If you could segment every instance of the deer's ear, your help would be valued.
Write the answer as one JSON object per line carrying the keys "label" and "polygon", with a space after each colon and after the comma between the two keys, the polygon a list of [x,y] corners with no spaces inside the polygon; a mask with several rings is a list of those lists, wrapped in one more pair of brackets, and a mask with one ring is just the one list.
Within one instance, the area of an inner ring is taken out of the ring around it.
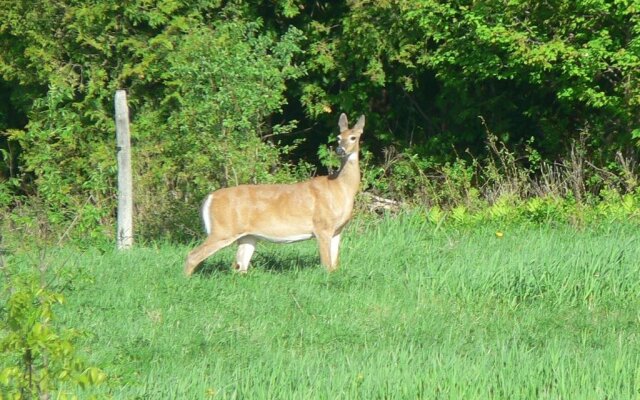
{"label": "deer's ear", "polygon": [[343,112],[340,116],[338,126],[339,124],[340,132],[342,132],[348,129],[348,122],[347,117]]}
{"label": "deer's ear", "polygon": [[362,114],[353,128],[355,130],[363,131],[363,129],[365,125],[365,116],[363,115]]}

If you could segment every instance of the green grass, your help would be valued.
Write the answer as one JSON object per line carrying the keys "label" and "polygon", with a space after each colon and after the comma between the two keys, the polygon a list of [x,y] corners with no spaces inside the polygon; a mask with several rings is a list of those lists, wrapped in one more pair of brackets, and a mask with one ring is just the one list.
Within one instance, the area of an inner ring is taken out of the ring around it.
{"label": "green grass", "polygon": [[504,227],[504,237],[496,238],[497,225],[463,229],[437,229],[413,215],[396,219],[352,224],[343,236],[340,271],[329,275],[319,265],[314,241],[291,245],[259,245],[249,274],[242,276],[230,271],[236,248],[225,249],[208,261],[202,271],[189,280],[181,274],[187,247],[165,246],[138,248],[128,252],[60,250],[54,259],[82,271],[67,290],[67,304],[59,309],[61,323],[91,333],[79,344],[92,364],[102,367],[110,379],[94,392],[115,398],[164,399],[176,398],[371,399],[640,399],[640,234],[637,226],[611,224],[579,231],[568,227]]}

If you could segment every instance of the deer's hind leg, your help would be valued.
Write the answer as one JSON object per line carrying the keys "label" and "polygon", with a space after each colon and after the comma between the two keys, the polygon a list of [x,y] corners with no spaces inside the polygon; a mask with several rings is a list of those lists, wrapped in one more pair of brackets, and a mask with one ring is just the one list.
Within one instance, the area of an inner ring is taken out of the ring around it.
{"label": "deer's hind leg", "polygon": [[202,244],[190,252],[187,256],[184,269],[185,276],[191,276],[202,262],[207,258],[214,254],[214,253],[236,241],[237,237],[229,238],[219,238],[213,232]]}
{"label": "deer's hind leg", "polygon": [[251,236],[245,236],[237,240],[238,246],[236,257],[236,262],[234,266],[236,270],[240,273],[246,273],[248,269],[251,258],[254,252],[257,241],[255,237]]}

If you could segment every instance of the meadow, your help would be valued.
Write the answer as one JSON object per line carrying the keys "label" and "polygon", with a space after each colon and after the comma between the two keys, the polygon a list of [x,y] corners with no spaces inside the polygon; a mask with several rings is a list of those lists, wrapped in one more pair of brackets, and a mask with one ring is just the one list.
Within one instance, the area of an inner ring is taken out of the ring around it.
{"label": "meadow", "polygon": [[[215,255],[189,280],[182,275],[183,260],[190,247],[173,245],[142,246],[129,251],[61,248],[50,253],[51,263],[75,272],[64,290],[67,302],[58,309],[59,324],[84,330],[87,335],[77,344],[91,364],[100,367],[108,376],[107,382],[85,393],[119,399],[419,399],[640,399],[640,235],[637,225],[618,221],[580,229],[564,225],[487,225],[462,228],[435,226],[416,214],[370,220],[354,221],[343,236],[340,270],[330,275],[320,266],[315,241],[287,245],[259,244],[249,274],[240,275],[230,271],[236,248],[228,248]],[[27,257],[16,255],[11,262],[27,263]]]}

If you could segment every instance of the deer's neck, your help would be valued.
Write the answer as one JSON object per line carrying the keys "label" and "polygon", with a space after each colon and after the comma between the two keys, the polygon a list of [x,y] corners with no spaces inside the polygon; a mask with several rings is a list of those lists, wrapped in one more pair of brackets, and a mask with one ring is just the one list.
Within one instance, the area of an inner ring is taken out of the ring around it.
{"label": "deer's neck", "polygon": [[358,190],[361,178],[358,152],[355,152],[341,159],[341,167],[337,172],[330,176],[330,180],[341,186],[350,194],[354,196]]}

